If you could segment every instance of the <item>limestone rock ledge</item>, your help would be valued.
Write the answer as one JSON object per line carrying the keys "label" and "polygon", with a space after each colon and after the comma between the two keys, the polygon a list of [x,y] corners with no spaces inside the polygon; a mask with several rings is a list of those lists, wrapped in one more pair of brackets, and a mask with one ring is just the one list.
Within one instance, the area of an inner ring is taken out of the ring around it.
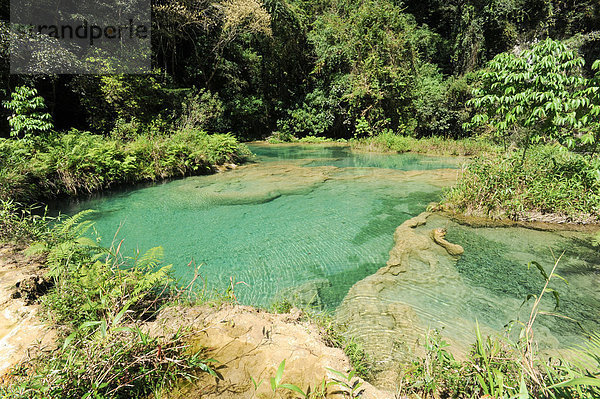
{"label": "limestone rock ledge", "polygon": [[372,275],[356,283],[349,291],[336,313],[336,320],[347,327],[349,335],[358,338],[366,352],[375,360],[378,371],[375,385],[388,389],[394,389],[399,366],[406,363],[415,354],[421,354],[422,338],[427,332],[431,315],[427,314],[427,310],[415,308],[414,303],[419,301],[422,296],[424,302],[441,292],[445,295],[461,296],[461,289],[466,289],[454,266],[458,256],[464,252],[463,248],[444,239],[445,230],[439,228],[431,230],[426,225],[431,213],[426,212],[406,221],[395,230],[394,237],[395,246],[390,250],[388,263]]}
{"label": "limestone rock ledge", "polygon": [[41,295],[47,287],[48,283],[43,277],[43,264],[37,259],[30,259],[21,254],[18,247],[7,244],[0,244],[0,376],[19,362],[27,357],[31,348],[54,348],[56,337],[56,333],[42,323],[38,316],[39,306],[36,302],[37,296]]}
{"label": "limestone rock ledge", "polygon": [[[302,313],[296,309],[286,314],[272,314],[247,306],[224,305],[218,309],[205,306],[168,308],[160,314],[157,320],[147,325],[152,334],[163,334],[169,331],[175,331],[182,326],[190,326],[194,332],[194,345],[198,348],[205,348],[205,355],[220,362],[213,366],[222,378],[215,378],[203,373],[200,380],[192,384],[182,386],[168,394],[166,398],[218,398],[222,399],[273,398],[269,380],[274,377],[280,363],[285,359],[285,367],[281,383],[295,384],[305,391],[309,388],[313,391],[318,388],[323,380],[330,381],[336,377],[328,368],[345,373],[350,371],[349,361],[341,349],[329,347],[325,344],[317,326],[301,320]],[[362,398],[383,399],[395,397],[392,393],[380,391],[364,381]],[[278,389],[276,398],[298,398],[297,394],[284,389]],[[326,398],[345,398],[338,391],[340,387],[330,386]],[[251,378],[262,383],[256,393]]]}

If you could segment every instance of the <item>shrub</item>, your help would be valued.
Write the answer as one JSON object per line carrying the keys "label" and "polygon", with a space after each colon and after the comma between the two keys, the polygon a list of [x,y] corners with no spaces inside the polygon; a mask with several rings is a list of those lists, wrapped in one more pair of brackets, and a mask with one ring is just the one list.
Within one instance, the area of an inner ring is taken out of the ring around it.
{"label": "shrub", "polygon": [[22,138],[28,140],[34,136],[49,132],[53,127],[50,114],[45,111],[46,106],[43,98],[39,96],[36,89],[25,86],[18,86],[11,94],[11,100],[3,103],[5,107],[13,113],[8,119],[11,129],[11,136],[17,138]]}
{"label": "shrub", "polygon": [[0,396],[17,399],[50,398],[54,399],[85,398],[146,398],[174,385],[178,379],[195,379],[198,371],[212,371],[207,364],[211,359],[203,359],[200,353],[189,353],[186,334],[180,333],[167,337],[152,337],[136,327],[122,327],[120,331],[97,335],[92,333],[85,337],[73,340],[62,348],[29,360],[13,371],[14,379],[11,385],[0,386]]}
{"label": "shrub", "polygon": [[565,151],[553,146],[533,147],[521,165],[521,156],[515,152],[490,158],[481,157],[474,160],[467,168],[456,186],[447,193],[444,200],[447,206],[477,214],[508,217],[514,219],[524,218],[527,212],[551,213],[565,215],[571,219],[590,218],[597,220],[600,216],[600,159],[591,158]]}
{"label": "shrub", "polygon": [[182,104],[182,112],[178,122],[178,126],[180,130],[193,129],[199,129],[215,131],[223,127],[223,122],[224,106],[218,95],[202,89],[199,93],[194,95],[189,94]]}
{"label": "shrub", "polygon": [[290,133],[285,131],[275,131],[267,138],[267,142],[268,142],[272,144],[277,144],[287,142],[294,142],[298,140],[294,135]]}
{"label": "shrub", "polygon": [[250,153],[245,145],[241,145],[231,134],[218,134],[210,135],[202,131],[191,129],[183,130],[161,136],[157,139],[146,135],[138,135],[128,141],[91,134],[73,129],[69,133],[53,137],[35,147],[30,143],[23,143],[13,140],[0,140],[0,198],[12,198],[22,202],[27,202],[64,195],[79,195],[105,189],[118,184],[157,180],[175,177],[211,173],[214,165],[229,162],[242,162]]}
{"label": "shrub", "polygon": [[551,39],[547,39],[518,54],[510,52],[498,54],[481,73],[482,87],[474,92],[474,97],[467,104],[474,107],[477,113],[466,127],[486,126],[490,128],[494,138],[506,144],[511,141],[515,142],[523,148],[523,156],[531,143],[558,141],[570,147],[574,145],[576,137],[573,132],[586,126],[588,116],[578,119],[590,101],[583,90],[591,83],[580,74],[585,60],[574,51],[568,50],[565,44]]}
{"label": "shrub", "polygon": [[302,105],[296,109],[288,110],[288,117],[278,120],[277,125],[282,134],[292,137],[293,136],[299,137],[308,136],[319,136],[329,133],[335,121],[335,110],[337,102],[320,89],[317,89],[312,92],[307,94]]}

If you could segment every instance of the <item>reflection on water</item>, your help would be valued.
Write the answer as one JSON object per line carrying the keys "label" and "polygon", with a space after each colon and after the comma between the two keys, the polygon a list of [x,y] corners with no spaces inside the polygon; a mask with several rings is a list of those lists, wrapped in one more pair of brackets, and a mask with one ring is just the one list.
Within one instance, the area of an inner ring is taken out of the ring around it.
{"label": "reflection on water", "polygon": [[267,147],[259,145],[250,145],[250,148],[260,161],[264,162],[288,160],[305,160],[305,166],[334,166],[340,168],[377,168],[403,170],[428,170],[459,167],[465,160],[458,157],[432,157],[406,153],[398,154],[354,153],[347,147],[338,145],[326,146],[312,146],[284,145]]}

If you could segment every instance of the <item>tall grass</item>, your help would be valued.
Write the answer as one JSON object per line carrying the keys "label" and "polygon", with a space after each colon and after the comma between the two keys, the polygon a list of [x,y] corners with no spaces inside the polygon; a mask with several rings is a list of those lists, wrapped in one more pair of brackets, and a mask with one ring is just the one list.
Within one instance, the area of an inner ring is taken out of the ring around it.
{"label": "tall grass", "polygon": [[49,232],[47,223],[50,219],[46,213],[46,208],[42,209],[38,206],[27,206],[18,203],[10,199],[0,199],[0,243],[5,242],[14,241],[20,243],[24,243],[42,239],[48,236]]}
{"label": "tall grass", "polygon": [[597,221],[600,216],[600,159],[586,157],[551,146],[532,147],[523,161],[520,152],[514,152],[503,155],[476,158],[466,168],[456,187],[447,192],[444,199],[445,205],[459,211],[484,216],[507,217],[513,219],[527,219],[528,213],[535,212],[542,214],[558,214],[564,216],[564,221]]}

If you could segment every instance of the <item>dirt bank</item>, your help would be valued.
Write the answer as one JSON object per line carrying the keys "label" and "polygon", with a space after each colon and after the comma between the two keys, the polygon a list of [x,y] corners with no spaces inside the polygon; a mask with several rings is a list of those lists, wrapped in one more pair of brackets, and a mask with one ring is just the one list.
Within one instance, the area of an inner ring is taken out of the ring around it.
{"label": "dirt bank", "polygon": [[48,287],[49,283],[44,277],[44,270],[43,259],[26,257],[22,252],[23,248],[10,244],[0,244],[0,376],[20,361],[26,358],[33,348],[42,349],[52,348],[56,339],[56,335],[54,331],[43,324],[39,317],[39,308],[38,299]]}
{"label": "dirt bank", "polygon": [[[175,331],[182,326],[191,326],[195,330],[193,343],[196,348],[205,348],[205,357],[219,360],[214,367],[221,377],[215,378],[203,373],[200,380],[169,393],[168,398],[206,398],[233,399],[274,397],[269,379],[275,376],[279,365],[285,360],[285,367],[281,383],[295,384],[304,391],[316,392],[321,388],[323,381],[330,382],[337,376],[327,368],[347,374],[351,369],[349,362],[342,350],[328,346],[321,333],[321,329],[311,322],[303,321],[302,312],[296,309],[287,314],[273,314],[250,307],[235,305],[224,305],[217,309],[207,306],[166,308],[155,321],[147,325],[153,334]],[[391,393],[380,391],[362,380],[362,398],[384,399],[394,397]],[[347,391],[343,386],[333,384],[326,388],[328,398],[341,398],[345,397],[340,391]],[[286,389],[278,389],[275,397],[296,398],[300,396]],[[256,390],[252,378],[260,385]]]}

